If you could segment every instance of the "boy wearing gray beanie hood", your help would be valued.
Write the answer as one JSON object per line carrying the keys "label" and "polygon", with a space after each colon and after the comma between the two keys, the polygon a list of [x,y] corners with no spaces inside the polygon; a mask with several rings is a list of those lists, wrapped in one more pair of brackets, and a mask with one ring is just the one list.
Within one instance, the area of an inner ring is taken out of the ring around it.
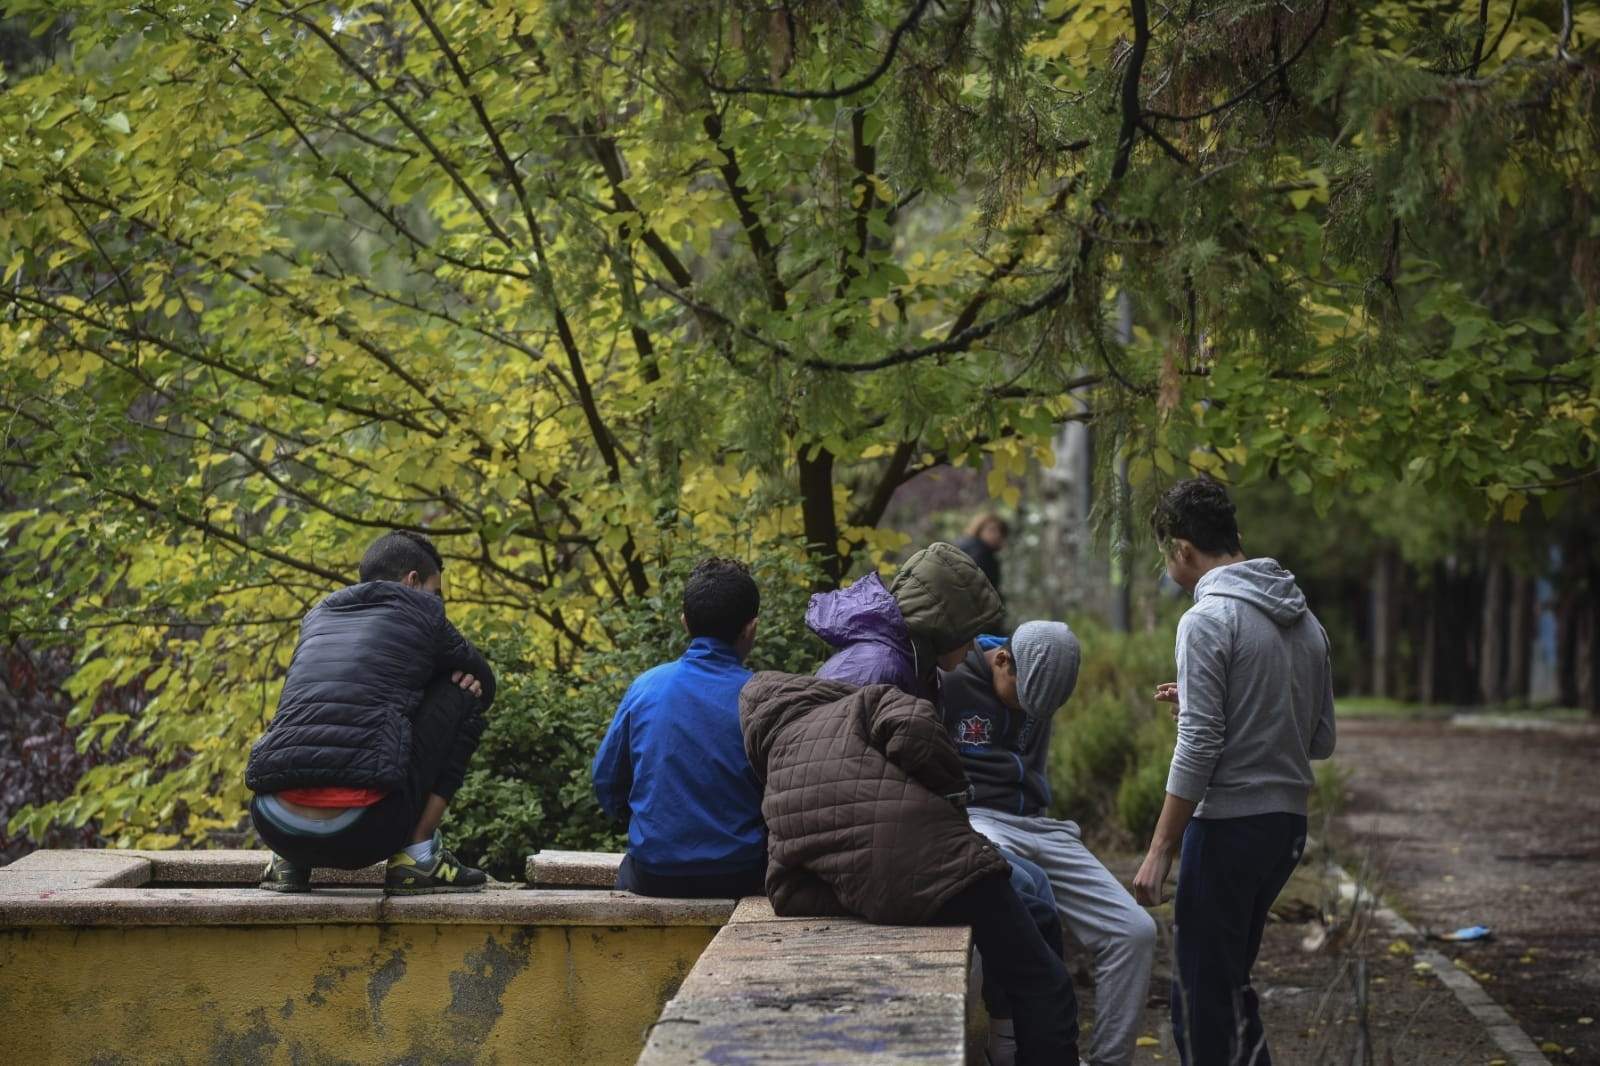
{"label": "boy wearing gray beanie hood", "polygon": [[1095,1066],[1122,1066],[1132,1061],[1148,991],[1157,935],[1155,923],[1114,876],[1085,847],[1078,824],[1047,817],[1050,793],[1046,771],[1052,717],[1075,689],[1081,655],[1078,639],[1064,622],[1032,620],[1019,626],[1010,639],[984,636],[958,668],[941,674],[940,703],[946,728],[957,745],[974,792],[968,811],[971,825],[999,847],[1041,866],[1051,882],[1061,920],[1092,954],[1098,1007],[1087,1060]]}

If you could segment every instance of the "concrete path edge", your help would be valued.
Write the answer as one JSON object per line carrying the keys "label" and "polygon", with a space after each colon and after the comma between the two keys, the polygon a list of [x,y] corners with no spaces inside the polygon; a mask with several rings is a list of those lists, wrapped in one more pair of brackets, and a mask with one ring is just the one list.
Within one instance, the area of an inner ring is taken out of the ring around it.
{"label": "concrete path edge", "polygon": [[1355,880],[1342,865],[1330,861],[1329,866],[1339,879],[1340,896],[1372,902],[1374,921],[1394,936],[1405,938],[1414,945],[1414,957],[1418,963],[1425,963],[1475,1020],[1484,1026],[1490,1037],[1506,1056],[1509,1066],[1549,1066],[1550,1061],[1503,1007],[1494,1001],[1477,981],[1441,952],[1426,946],[1424,934],[1383,899]]}

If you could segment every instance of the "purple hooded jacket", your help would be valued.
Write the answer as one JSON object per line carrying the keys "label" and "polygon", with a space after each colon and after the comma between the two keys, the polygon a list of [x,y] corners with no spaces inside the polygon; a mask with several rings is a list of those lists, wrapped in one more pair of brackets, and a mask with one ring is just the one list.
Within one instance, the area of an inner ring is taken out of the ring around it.
{"label": "purple hooded jacket", "polygon": [[913,695],[932,698],[933,694],[920,682],[912,636],[896,601],[876,573],[871,573],[844,589],[812,595],[805,622],[826,643],[839,650],[818,670],[816,676],[857,685],[888,684]]}
{"label": "purple hooded jacket", "polygon": [[870,573],[846,589],[813,595],[808,606],[806,624],[837,652],[820,669],[816,676],[858,685],[889,684],[910,695],[937,700],[937,658],[970,643],[981,631],[1001,624],[1004,612],[999,597],[973,560],[951,544],[935,543],[910,556],[887,588],[876,573]]}

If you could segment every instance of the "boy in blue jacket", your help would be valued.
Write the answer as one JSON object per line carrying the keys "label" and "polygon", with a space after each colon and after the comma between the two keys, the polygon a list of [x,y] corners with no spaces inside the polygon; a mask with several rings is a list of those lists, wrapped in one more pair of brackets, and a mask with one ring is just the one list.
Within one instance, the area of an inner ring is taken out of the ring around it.
{"label": "boy in blue jacket", "polygon": [[739,723],[739,693],[752,673],[743,665],[754,644],[760,593],[746,566],[734,560],[708,558],[696,566],[683,589],[682,622],[692,641],[680,659],[652,668],[634,681],[623,698],[592,765],[593,788],[604,811],[628,825],[629,844],[616,887],[643,895],[673,898],[731,898],[764,893],[766,831],[760,808],[762,789],[749,764]]}

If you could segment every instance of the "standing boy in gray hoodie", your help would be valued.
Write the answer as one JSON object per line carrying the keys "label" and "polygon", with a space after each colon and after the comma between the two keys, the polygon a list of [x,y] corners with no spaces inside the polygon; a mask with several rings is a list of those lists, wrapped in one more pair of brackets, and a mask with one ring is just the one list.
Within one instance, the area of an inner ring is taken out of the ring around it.
{"label": "standing boy in gray hoodie", "polygon": [[1329,642],[1292,576],[1272,559],[1244,557],[1232,502],[1223,486],[1206,478],[1177,483],[1162,496],[1151,517],[1170,577],[1196,599],[1179,624],[1176,653],[1178,681],[1158,687],[1156,699],[1177,703],[1178,736],[1162,811],[1148,853],[1135,880],[1135,897],[1146,906],[1156,906],[1179,846],[1181,855],[1174,915],[1175,967],[1171,1000],[1176,1047],[1185,1066],[1271,1065],[1250,976],[1270,906],[1301,858],[1305,842],[1307,803],[1314,780],[1310,762],[1333,754],[1335,731]]}

